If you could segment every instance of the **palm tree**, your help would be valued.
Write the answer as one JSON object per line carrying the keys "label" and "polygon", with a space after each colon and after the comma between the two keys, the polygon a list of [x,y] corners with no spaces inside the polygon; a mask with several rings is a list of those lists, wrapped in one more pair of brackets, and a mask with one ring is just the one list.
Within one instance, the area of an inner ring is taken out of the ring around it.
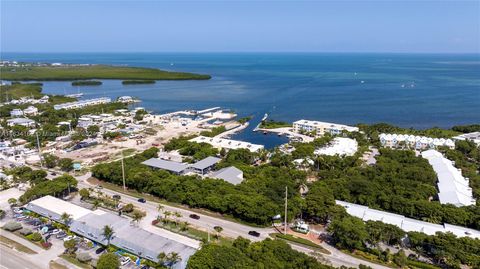
{"label": "palm tree", "polygon": [[145,215],[142,211],[136,210],[134,210],[132,214],[133,214],[132,218],[134,219],[132,220],[138,224],[139,222]]}
{"label": "palm tree", "polygon": [[182,260],[181,256],[176,252],[172,252],[167,255],[167,262],[169,267],[172,268],[174,264]]}
{"label": "palm tree", "polygon": [[63,213],[62,213],[61,217],[60,217],[64,224],[68,226],[70,223],[72,219],[70,214],[69,214],[65,212]]}
{"label": "palm tree", "polygon": [[174,212],[175,222],[176,226],[178,224],[179,220],[179,218],[183,217],[182,216],[182,214],[178,212]]}
{"label": "palm tree", "polygon": [[157,255],[158,263],[160,266],[164,266],[167,261],[167,254],[165,252],[161,252]]}
{"label": "palm tree", "polygon": [[113,237],[114,233],[115,233],[112,227],[108,225],[105,225],[102,230],[102,235],[107,241],[107,246],[110,246],[110,242]]}
{"label": "palm tree", "polygon": [[183,231],[187,231],[190,224],[188,223],[190,222],[185,221],[184,223],[183,221],[181,228],[179,228]]}
{"label": "palm tree", "polygon": [[223,231],[223,228],[219,226],[215,226],[214,229],[216,232],[217,233],[216,236],[218,238],[220,233]]}

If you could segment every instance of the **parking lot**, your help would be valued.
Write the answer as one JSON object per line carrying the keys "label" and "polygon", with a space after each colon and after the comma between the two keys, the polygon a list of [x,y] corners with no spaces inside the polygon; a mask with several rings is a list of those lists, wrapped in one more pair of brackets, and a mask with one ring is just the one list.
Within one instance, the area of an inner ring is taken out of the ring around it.
{"label": "parking lot", "polygon": [[[29,212],[17,207],[15,207],[6,211],[6,215],[4,219],[2,219],[2,223],[6,223],[13,221],[21,223],[22,228],[17,235],[22,237],[19,233],[23,234],[23,236],[34,233],[40,233],[45,241],[51,244],[50,248],[42,253],[42,259],[46,259],[53,260],[57,259],[59,255],[68,253],[68,250],[64,246],[64,242],[70,240],[75,240],[75,246],[73,250],[77,255],[80,253],[88,253],[93,260],[97,260],[104,253],[106,253],[106,248],[90,240],[73,234],[66,230],[59,228],[61,225],[50,222],[52,221],[42,222],[43,218],[35,217]],[[124,251],[119,250],[114,253],[119,256],[119,260],[121,263],[121,268],[132,269],[146,268],[148,267],[137,266],[135,263],[136,258],[132,259],[126,256]],[[72,264],[72,268],[79,268],[74,266]]]}

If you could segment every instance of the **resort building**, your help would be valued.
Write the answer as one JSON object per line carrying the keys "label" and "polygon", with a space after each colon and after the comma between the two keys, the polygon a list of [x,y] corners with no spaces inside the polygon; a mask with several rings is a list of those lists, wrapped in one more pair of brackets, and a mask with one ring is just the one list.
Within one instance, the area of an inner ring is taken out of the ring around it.
{"label": "resort building", "polygon": [[445,233],[450,232],[459,237],[467,237],[480,239],[480,231],[459,226],[447,224],[435,224],[408,218],[404,216],[383,211],[372,209],[366,206],[336,200],[336,204],[345,208],[347,213],[353,216],[360,218],[364,221],[380,221],[384,223],[394,225],[407,232],[421,232],[430,235],[435,235],[435,233],[440,232]]}
{"label": "resort building", "polygon": [[316,136],[322,136],[327,133],[329,134],[336,135],[340,134],[344,131],[349,132],[358,132],[360,128],[345,125],[325,122],[305,120],[304,119],[293,122],[293,131],[297,133],[304,133],[302,132],[311,133],[315,133]]}
{"label": "resort building", "polygon": [[330,143],[330,144],[322,148],[318,149],[317,148],[314,152],[315,155],[323,155],[336,156],[334,155],[343,156],[352,156],[357,152],[358,148],[358,144],[356,140],[354,139],[339,137],[335,137]]}
{"label": "resort building", "polygon": [[216,148],[221,149],[223,148],[228,149],[247,149],[251,151],[252,152],[256,152],[265,148],[264,147],[263,145],[254,144],[246,142],[235,140],[226,139],[220,138],[214,138],[202,136],[198,136],[188,141],[199,143],[206,143],[211,145]]}
{"label": "resort building", "polygon": [[27,118],[14,118],[12,119],[8,119],[7,121],[7,125],[11,127],[16,126],[22,126],[26,127],[31,128],[35,127],[36,123],[35,121]]}
{"label": "resort building", "polygon": [[458,207],[465,206],[475,205],[476,201],[473,197],[472,190],[469,186],[469,180],[463,177],[461,173],[461,170],[454,167],[452,161],[451,161],[443,157],[443,155],[439,152],[433,149],[422,152],[422,157],[428,160],[433,169],[437,175],[438,181],[437,186],[439,190],[438,196],[441,204],[452,204]]}
{"label": "resort building", "polygon": [[460,141],[466,140],[474,142],[477,146],[480,146],[480,132],[471,132],[473,133],[468,133],[456,136],[451,139],[457,140],[461,140]]}
{"label": "resort building", "polygon": [[20,109],[14,109],[10,111],[10,116],[13,117],[22,117],[24,114],[22,110]]}
{"label": "resort building", "polygon": [[212,173],[210,177],[217,179],[221,179],[234,185],[238,185],[239,184],[244,180],[243,177],[243,171],[233,166],[231,166],[219,170]]}
{"label": "resort building", "polygon": [[423,136],[419,136],[399,134],[385,134],[383,133],[379,135],[379,139],[382,146],[391,148],[406,147],[419,150],[434,148],[444,146],[451,148],[455,148],[455,144],[452,139],[436,138],[427,137]]}
{"label": "resort building", "polygon": [[65,224],[69,226],[70,231],[105,246],[109,243],[102,234],[103,228],[107,225],[111,226],[115,232],[110,242],[110,244],[137,256],[154,262],[158,262],[157,255],[162,252],[168,253],[175,252],[181,256],[181,261],[174,264],[171,268],[180,269],[185,268],[189,259],[200,247],[199,241],[177,235],[173,236],[158,229],[159,234],[147,231],[133,225],[130,219],[108,212],[101,210],[92,211],[51,196],[45,196],[29,203],[26,207],[29,210],[58,222],[62,222],[61,215],[66,212],[71,215],[71,221]]}
{"label": "resort building", "polygon": [[54,105],[54,109],[56,110],[65,109],[75,109],[82,108],[87,106],[103,104],[109,103],[111,102],[111,98],[105,97],[100,97],[102,98],[98,98],[85,100],[73,102],[64,103],[62,104]]}

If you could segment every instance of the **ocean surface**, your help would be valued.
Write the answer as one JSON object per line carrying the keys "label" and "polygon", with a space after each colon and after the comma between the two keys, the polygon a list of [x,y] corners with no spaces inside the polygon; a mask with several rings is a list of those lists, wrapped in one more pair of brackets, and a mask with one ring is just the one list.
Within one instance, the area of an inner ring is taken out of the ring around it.
{"label": "ocean surface", "polygon": [[255,134],[251,130],[266,112],[271,119],[291,122],[300,119],[307,119],[348,124],[384,122],[405,127],[422,128],[439,127],[448,128],[454,125],[480,123],[480,54],[404,54],[304,53],[44,53],[2,53],[1,59],[34,62],[46,62],[108,64],[159,68],[166,70],[211,74],[212,79],[207,81],[158,81],[153,85],[123,85],[117,80],[107,80],[100,86],[72,87],[69,82],[44,82],[44,92],[52,94],[70,94],[80,92],[85,93],[84,98],[107,96],[114,98],[124,95],[136,96],[143,101],[138,105],[158,113],[189,109],[203,109],[216,106],[234,110],[241,116],[254,116],[251,127],[233,138],[263,144],[270,148],[286,139],[272,135]]}

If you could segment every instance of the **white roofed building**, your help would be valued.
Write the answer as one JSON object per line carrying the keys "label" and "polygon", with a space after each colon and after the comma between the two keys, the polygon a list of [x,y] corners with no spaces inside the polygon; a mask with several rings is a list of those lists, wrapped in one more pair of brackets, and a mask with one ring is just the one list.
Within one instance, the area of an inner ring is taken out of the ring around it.
{"label": "white roofed building", "polygon": [[422,157],[428,160],[433,169],[437,175],[438,181],[437,186],[439,190],[439,199],[441,204],[452,204],[458,207],[465,206],[475,205],[476,201],[473,197],[472,189],[469,185],[469,180],[463,177],[461,173],[461,170],[454,167],[452,161],[449,160],[443,157],[441,153],[432,149],[422,152]]}
{"label": "white roofed building", "polygon": [[397,148],[404,147],[421,150],[424,149],[436,148],[441,146],[445,146],[450,148],[454,148],[455,144],[452,139],[438,138],[434,138],[422,136],[418,136],[402,134],[387,134],[383,133],[379,135],[379,139],[382,146],[392,148]]}
{"label": "white roofed building", "polygon": [[60,104],[54,105],[54,109],[56,110],[65,109],[75,109],[82,108],[87,106],[103,104],[109,103],[111,102],[111,98],[105,97],[100,97],[102,98],[97,98],[79,101]]}
{"label": "white roofed building", "polygon": [[29,106],[29,107],[23,110],[24,115],[29,116],[34,116],[38,114],[38,108],[37,108],[33,106]]}
{"label": "white roofed building", "polygon": [[234,185],[238,185],[239,184],[244,180],[243,177],[243,171],[233,166],[231,166],[219,170],[212,173],[211,178],[221,179]]}
{"label": "white roofed building", "polygon": [[24,114],[22,110],[20,109],[14,109],[10,111],[11,118],[12,117],[22,117]]}
{"label": "white roofed building", "polygon": [[366,206],[351,203],[343,201],[336,200],[336,204],[345,208],[347,213],[351,215],[359,218],[365,221],[381,221],[381,222],[394,225],[407,232],[415,231],[416,232],[421,232],[430,235],[434,235],[438,232],[446,233],[451,232],[458,237],[467,237],[480,239],[480,231],[464,227],[447,224],[435,224],[405,217],[401,215],[378,210],[372,209]]}
{"label": "white roofed building", "polygon": [[314,152],[315,155],[326,155],[333,156],[337,155],[342,156],[352,156],[357,152],[358,148],[358,144],[356,140],[355,139],[339,137],[335,137],[330,143],[330,144],[326,146],[319,149],[316,149]]}
{"label": "white roofed building", "polygon": [[189,141],[199,143],[206,143],[212,145],[213,147],[221,149],[221,148],[230,149],[247,149],[252,152],[256,152],[264,148],[264,146],[262,145],[254,144],[242,141],[234,140],[220,138],[216,138],[201,136],[199,136],[194,138],[189,140]]}
{"label": "white roofed building", "polygon": [[468,133],[460,135],[453,137],[454,140],[458,140],[463,141],[461,140],[466,140],[474,142],[477,146],[480,146],[480,132],[471,132],[473,133]]}

